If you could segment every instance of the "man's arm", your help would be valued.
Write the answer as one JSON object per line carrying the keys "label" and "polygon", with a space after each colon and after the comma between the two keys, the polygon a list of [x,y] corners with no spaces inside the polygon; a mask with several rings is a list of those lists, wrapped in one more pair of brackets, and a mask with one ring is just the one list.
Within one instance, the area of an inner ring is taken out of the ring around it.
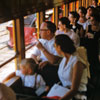
{"label": "man's arm", "polygon": [[48,60],[51,64],[54,64],[58,62],[61,58],[62,57],[56,56],[48,52],[39,41],[38,41],[37,45],[36,45],[39,50],[41,50]]}
{"label": "man's arm", "polygon": [[37,57],[38,56],[36,56],[33,54],[32,53],[31,58],[33,58],[35,60],[36,64],[39,64]]}
{"label": "man's arm", "polygon": [[37,64],[39,64],[37,57],[40,55],[41,55],[41,53],[39,49],[35,46],[34,45],[33,51],[31,57],[32,58],[34,59]]}

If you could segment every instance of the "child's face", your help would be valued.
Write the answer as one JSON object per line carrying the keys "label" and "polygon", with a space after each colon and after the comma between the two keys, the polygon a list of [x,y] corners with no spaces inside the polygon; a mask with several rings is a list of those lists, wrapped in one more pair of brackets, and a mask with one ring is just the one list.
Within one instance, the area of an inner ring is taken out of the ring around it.
{"label": "child's face", "polygon": [[26,67],[24,66],[20,66],[20,71],[21,69],[22,74],[27,75],[28,73],[28,71]]}

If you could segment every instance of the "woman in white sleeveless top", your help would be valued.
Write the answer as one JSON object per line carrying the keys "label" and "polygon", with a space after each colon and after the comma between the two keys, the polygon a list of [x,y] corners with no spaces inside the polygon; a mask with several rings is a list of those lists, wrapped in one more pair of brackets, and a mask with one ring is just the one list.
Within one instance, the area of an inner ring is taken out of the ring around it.
{"label": "woman in white sleeveless top", "polygon": [[[61,34],[62,35],[57,35],[55,38],[55,46],[56,50],[58,53],[60,55],[64,57],[61,62],[59,66],[58,73],[59,78],[63,86],[70,89],[70,91],[65,94],[64,97],[63,97],[60,99],[58,100],[69,100],[73,98],[74,97],[80,100],[84,100],[82,99],[84,97],[80,96],[80,92],[84,92],[84,94],[87,90],[87,87],[86,87],[88,80],[87,76],[88,76],[87,66],[86,68],[84,61],[82,61],[80,57],[78,55],[76,51],[76,49],[73,42],[67,35]],[[84,99],[85,100],[86,100],[86,98]]]}

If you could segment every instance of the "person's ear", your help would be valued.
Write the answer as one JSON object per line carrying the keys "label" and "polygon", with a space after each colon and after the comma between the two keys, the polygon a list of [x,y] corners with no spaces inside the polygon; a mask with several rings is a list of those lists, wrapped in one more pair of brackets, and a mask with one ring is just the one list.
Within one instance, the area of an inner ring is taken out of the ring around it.
{"label": "person's ear", "polygon": [[49,30],[47,30],[47,33],[50,34],[52,32]]}
{"label": "person's ear", "polygon": [[47,34],[50,34],[52,32],[49,30],[47,30]]}
{"label": "person's ear", "polygon": [[58,50],[61,51],[61,48],[58,44]]}
{"label": "person's ear", "polygon": [[74,18],[74,22],[76,22],[77,18]]}
{"label": "person's ear", "polygon": [[62,25],[64,26],[64,29],[66,29],[66,25]]}
{"label": "person's ear", "polygon": [[32,69],[30,68],[28,68],[28,74],[31,74],[32,73]]}

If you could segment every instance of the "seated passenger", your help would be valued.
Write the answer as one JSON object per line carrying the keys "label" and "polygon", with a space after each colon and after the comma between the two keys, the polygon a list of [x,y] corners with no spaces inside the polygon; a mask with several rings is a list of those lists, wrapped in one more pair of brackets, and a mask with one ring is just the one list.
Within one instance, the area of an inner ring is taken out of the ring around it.
{"label": "seated passenger", "polygon": [[59,30],[57,30],[55,34],[57,35],[60,34],[65,34],[69,36],[73,41],[75,45],[75,46],[79,46],[80,44],[80,40],[78,35],[76,34],[75,33],[71,28],[70,23],[70,22],[67,17],[61,17],[63,18],[59,19],[59,26],[58,24]]}
{"label": "seated passenger", "polygon": [[77,21],[79,20],[79,16],[77,12],[73,11],[69,13],[69,18],[71,26],[71,29],[73,29],[75,33],[79,35],[79,37],[83,37],[84,33],[83,26],[78,24]]}
{"label": "seated passenger", "polygon": [[22,82],[23,86],[28,87],[30,87],[36,89],[40,87],[41,86],[47,85],[46,84],[43,79],[41,75],[37,74],[36,69],[37,71],[37,65],[33,59],[31,58],[26,58],[28,59],[23,59],[20,65],[20,70],[18,70],[7,77],[4,81],[15,76],[17,76],[21,77]]}
{"label": "seated passenger", "polygon": [[94,13],[95,9],[94,7],[89,6],[87,9],[86,19],[89,20],[89,21],[90,24],[90,22],[89,18],[90,20],[90,16]]}
{"label": "seated passenger", "polygon": [[86,30],[86,28],[89,24],[89,23],[86,18],[86,14],[87,12],[86,8],[82,7],[79,7],[79,9],[78,13],[80,17],[78,22],[77,23],[83,26],[83,29]]}
{"label": "seated passenger", "polygon": [[[56,30],[56,28],[55,24],[49,21],[45,21],[47,22],[43,22],[41,25],[40,29],[40,33],[41,39],[39,39],[35,47],[33,48],[32,57],[36,62],[38,65],[39,63],[39,69],[38,73],[42,75],[43,78],[47,84],[47,85],[51,86],[53,84],[57,81],[58,81],[57,71],[58,67],[56,67],[52,64],[56,64],[60,62],[58,61],[62,58],[60,57],[59,57],[55,49],[54,44],[54,38],[55,34],[54,34]],[[39,56],[39,61],[38,59]]]}
{"label": "seated passenger", "polygon": [[[40,33],[41,39],[39,39],[35,47],[33,48],[32,57],[36,62],[38,65],[40,60],[41,62],[41,64],[46,64],[44,63],[50,62],[52,64],[56,63],[60,57],[58,55],[54,47],[54,35],[56,34],[54,34],[56,30],[56,27],[54,23],[47,21],[45,23],[44,21],[41,25],[40,29]],[[37,57],[39,56],[39,61]]]}
{"label": "seated passenger", "polygon": [[1,83],[0,84],[0,100],[16,100],[16,96],[12,89]]}
{"label": "seated passenger", "polygon": [[98,7],[98,0],[92,0],[92,5],[91,6],[95,8]]}
{"label": "seated passenger", "polygon": [[[59,78],[63,86],[70,89],[65,95],[63,95],[65,96],[58,100],[69,100],[73,98],[73,97],[79,100],[82,100],[82,96],[83,97],[85,92],[87,91],[87,86],[86,86],[88,82],[88,78],[87,78],[88,76],[87,65],[81,58],[76,51],[76,49],[72,40],[67,36],[63,34],[59,35],[58,34],[55,38],[55,46],[56,50],[58,53],[58,54],[63,56],[64,57],[61,62],[59,66],[58,73]],[[82,92],[83,94],[81,94]],[[84,100],[86,100],[85,98]]]}

